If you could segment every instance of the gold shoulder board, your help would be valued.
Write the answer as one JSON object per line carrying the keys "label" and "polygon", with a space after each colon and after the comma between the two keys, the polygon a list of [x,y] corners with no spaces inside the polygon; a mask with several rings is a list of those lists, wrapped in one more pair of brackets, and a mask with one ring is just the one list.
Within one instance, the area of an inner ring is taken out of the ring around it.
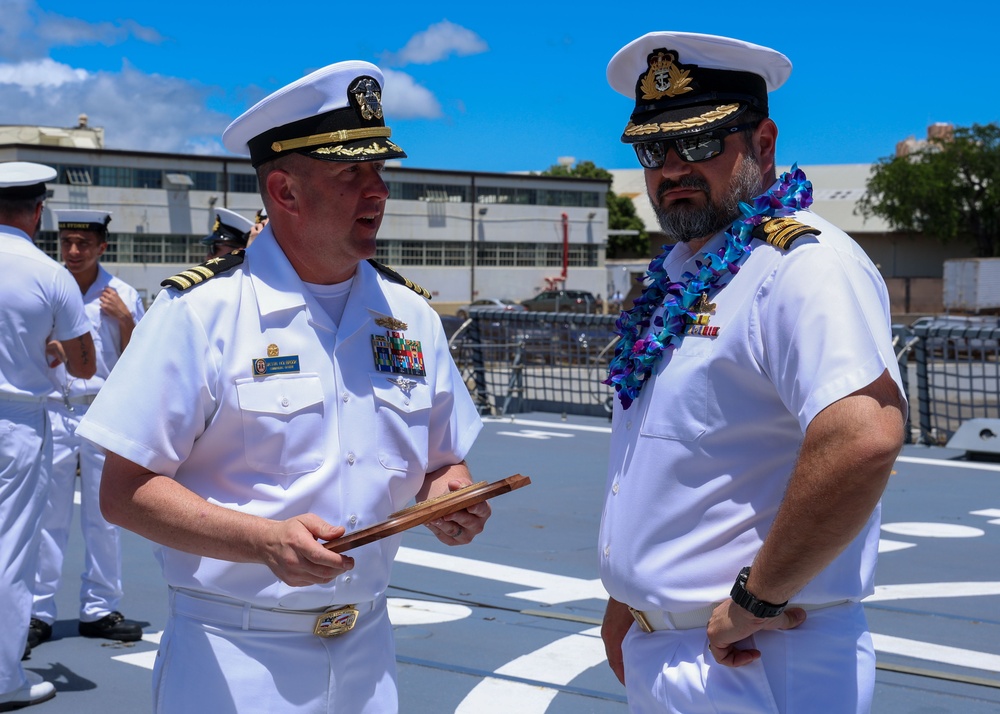
{"label": "gold shoulder board", "polygon": [[217,258],[213,258],[199,265],[195,266],[162,281],[160,285],[164,287],[172,287],[182,291],[242,264],[245,258],[245,250],[239,249],[227,255]]}
{"label": "gold shoulder board", "polygon": [[788,217],[767,218],[752,230],[752,237],[766,242],[782,250],[788,250],[798,237],[808,234],[819,235],[820,231],[813,227]]}
{"label": "gold shoulder board", "polygon": [[405,286],[430,301],[431,295],[429,291],[407,279],[391,268],[372,259],[368,259],[368,262],[377,270],[389,279]]}

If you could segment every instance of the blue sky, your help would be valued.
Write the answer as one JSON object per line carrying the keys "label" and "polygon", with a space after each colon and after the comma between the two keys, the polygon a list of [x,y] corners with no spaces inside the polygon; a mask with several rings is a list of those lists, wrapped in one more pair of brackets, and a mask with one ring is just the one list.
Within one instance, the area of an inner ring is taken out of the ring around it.
{"label": "blue sky", "polygon": [[1000,121],[1000,62],[996,58],[1000,3],[986,0],[939,5],[939,16],[926,5],[896,0],[840,3],[708,2],[689,3],[547,2],[357,2],[346,8],[342,3],[246,0],[236,3],[177,0],[167,3],[60,0],[0,0],[0,124],[75,125],[78,113],[88,113],[91,125],[105,127],[108,148],[222,154],[220,135],[228,122],[261,97],[314,69],[346,58],[372,61],[386,69],[385,106],[394,139],[409,153],[409,167],[485,171],[541,171],[566,155],[608,168],[636,168],[634,153],[618,140],[632,106],[609,87],[604,76],[607,62],[620,47],[648,31],[669,29],[729,35],[774,47],[789,56],[795,66],[790,80],[771,96],[771,112],[779,127],[778,160],[781,164],[869,163],[892,153],[897,140],[925,136],[927,124],[941,121],[963,126]]}

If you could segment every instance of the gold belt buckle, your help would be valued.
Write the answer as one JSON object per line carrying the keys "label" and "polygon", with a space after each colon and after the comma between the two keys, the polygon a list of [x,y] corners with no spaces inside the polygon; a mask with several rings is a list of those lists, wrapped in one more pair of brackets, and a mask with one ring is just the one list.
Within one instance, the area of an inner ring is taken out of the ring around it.
{"label": "gold belt buckle", "polygon": [[344,607],[328,610],[317,617],[314,629],[314,634],[321,637],[332,637],[341,635],[353,629],[357,621],[359,612],[353,604]]}
{"label": "gold belt buckle", "polygon": [[655,631],[646,617],[643,612],[629,606],[629,609],[634,619],[644,633],[651,633]]}

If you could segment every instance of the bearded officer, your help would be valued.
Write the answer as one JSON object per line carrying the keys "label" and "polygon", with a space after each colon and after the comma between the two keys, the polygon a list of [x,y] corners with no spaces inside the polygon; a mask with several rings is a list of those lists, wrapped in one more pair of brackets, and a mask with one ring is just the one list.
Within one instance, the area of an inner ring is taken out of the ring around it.
{"label": "bearded officer", "polygon": [[771,49],[727,37],[657,31],[631,42],[611,59],[607,73],[612,86],[636,103],[621,140],[634,146],[662,230],[677,243],[651,263],[643,296],[618,322],[621,337],[607,380],[617,391],[600,547],[602,579],[611,596],[602,630],[611,666],[625,684],[631,711],[686,714],[726,712],[867,712],[874,688],[874,651],[860,599],[873,592],[879,528],[879,500],[902,442],[905,402],[892,343],[887,290],[876,268],[852,239],[810,211],[812,186],[800,169],[775,177],[776,124],[768,115],[768,92],[781,86],[792,69],[787,57]]}
{"label": "bearded officer", "polygon": [[[270,221],[251,246],[169,279],[77,432],[109,450],[100,497],[106,517],[163,545],[158,554],[169,586],[170,613],[153,676],[157,712],[223,711],[396,712],[395,650],[384,597],[399,535],[338,555],[318,543],[377,523],[415,499],[433,498],[471,483],[464,459],[482,424],[452,359],[439,319],[413,284],[371,260],[389,192],[381,174],[386,160],[405,157],[384,123],[381,104],[382,72],[369,62],[349,61],[327,66],[270,95],[233,122],[222,137],[230,151],[249,151]],[[482,530],[491,509],[485,502],[428,525],[442,543],[466,544]]]}
{"label": "bearded officer", "polygon": [[59,587],[72,517],[77,472],[80,476],[80,523],[85,549],[80,598],[78,632],[83,636],[130,642],[142,639],[140,623],[125,619],[119,610],[123,594],[120,537],[120,529],[104,520],[99,507],[100,480],[105,458],[103,452],[76,435],[76,428],[118,360],[145,308],[137,290],[106,270],[99,262],[108,247],[109,212],[96,210],[56,210],[62,260],[79,287],[91,323],[98,369],[90,380],[74,378],[60,365],[50,375],[58,386],[46,403],[53,434],[54,453],[48,502],[43,515],[40,551],[28,641],[33,646],[50,639],[57,614],[55,595]]}
{"label": "bearded officer", "polygon": [[4,634],[0,639],[0,711],[39,703],[55,696],[54,686],[32,672],[26,672],[20,664],[27,637],[38,551],[39,522],[46,500],[52,456],[52,439],[44,404],[52,385],[48,374],[51,365],[64,362],[70,374],[85,379],[94,375],[96,367],[94,346],[79,289],[67,271],[32,244],[32,238],[40,227],[47,183],[57,177],[54,168],[29,162],[0,163],[0,262],[4,267],[4,276],[0,283],[0,434],[0,516],[0,625]]}

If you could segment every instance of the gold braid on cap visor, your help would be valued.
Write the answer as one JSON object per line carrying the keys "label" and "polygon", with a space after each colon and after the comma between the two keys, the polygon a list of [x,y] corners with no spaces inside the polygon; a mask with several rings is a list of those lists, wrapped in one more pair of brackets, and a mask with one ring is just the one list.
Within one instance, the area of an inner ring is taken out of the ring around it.
{"label": "gold braid on cap visor", "polygon": [[624,134],[629,137],[677,131],[703,126],[709,123],[718,121],[732,114],[739,108],[739,104],[721,105],[714,110],[682,121],[656,124],[657,123],[638,125],[630,122],[626,128]]}
{"label": "gold braid on cap visor", "polygon": [[271,149],[276,153],[293,150],[305,147],[342,142],[374,137],[391,137],[391,130],[387,127],[372,127],[337,131],[304,137],[272,142]]}

